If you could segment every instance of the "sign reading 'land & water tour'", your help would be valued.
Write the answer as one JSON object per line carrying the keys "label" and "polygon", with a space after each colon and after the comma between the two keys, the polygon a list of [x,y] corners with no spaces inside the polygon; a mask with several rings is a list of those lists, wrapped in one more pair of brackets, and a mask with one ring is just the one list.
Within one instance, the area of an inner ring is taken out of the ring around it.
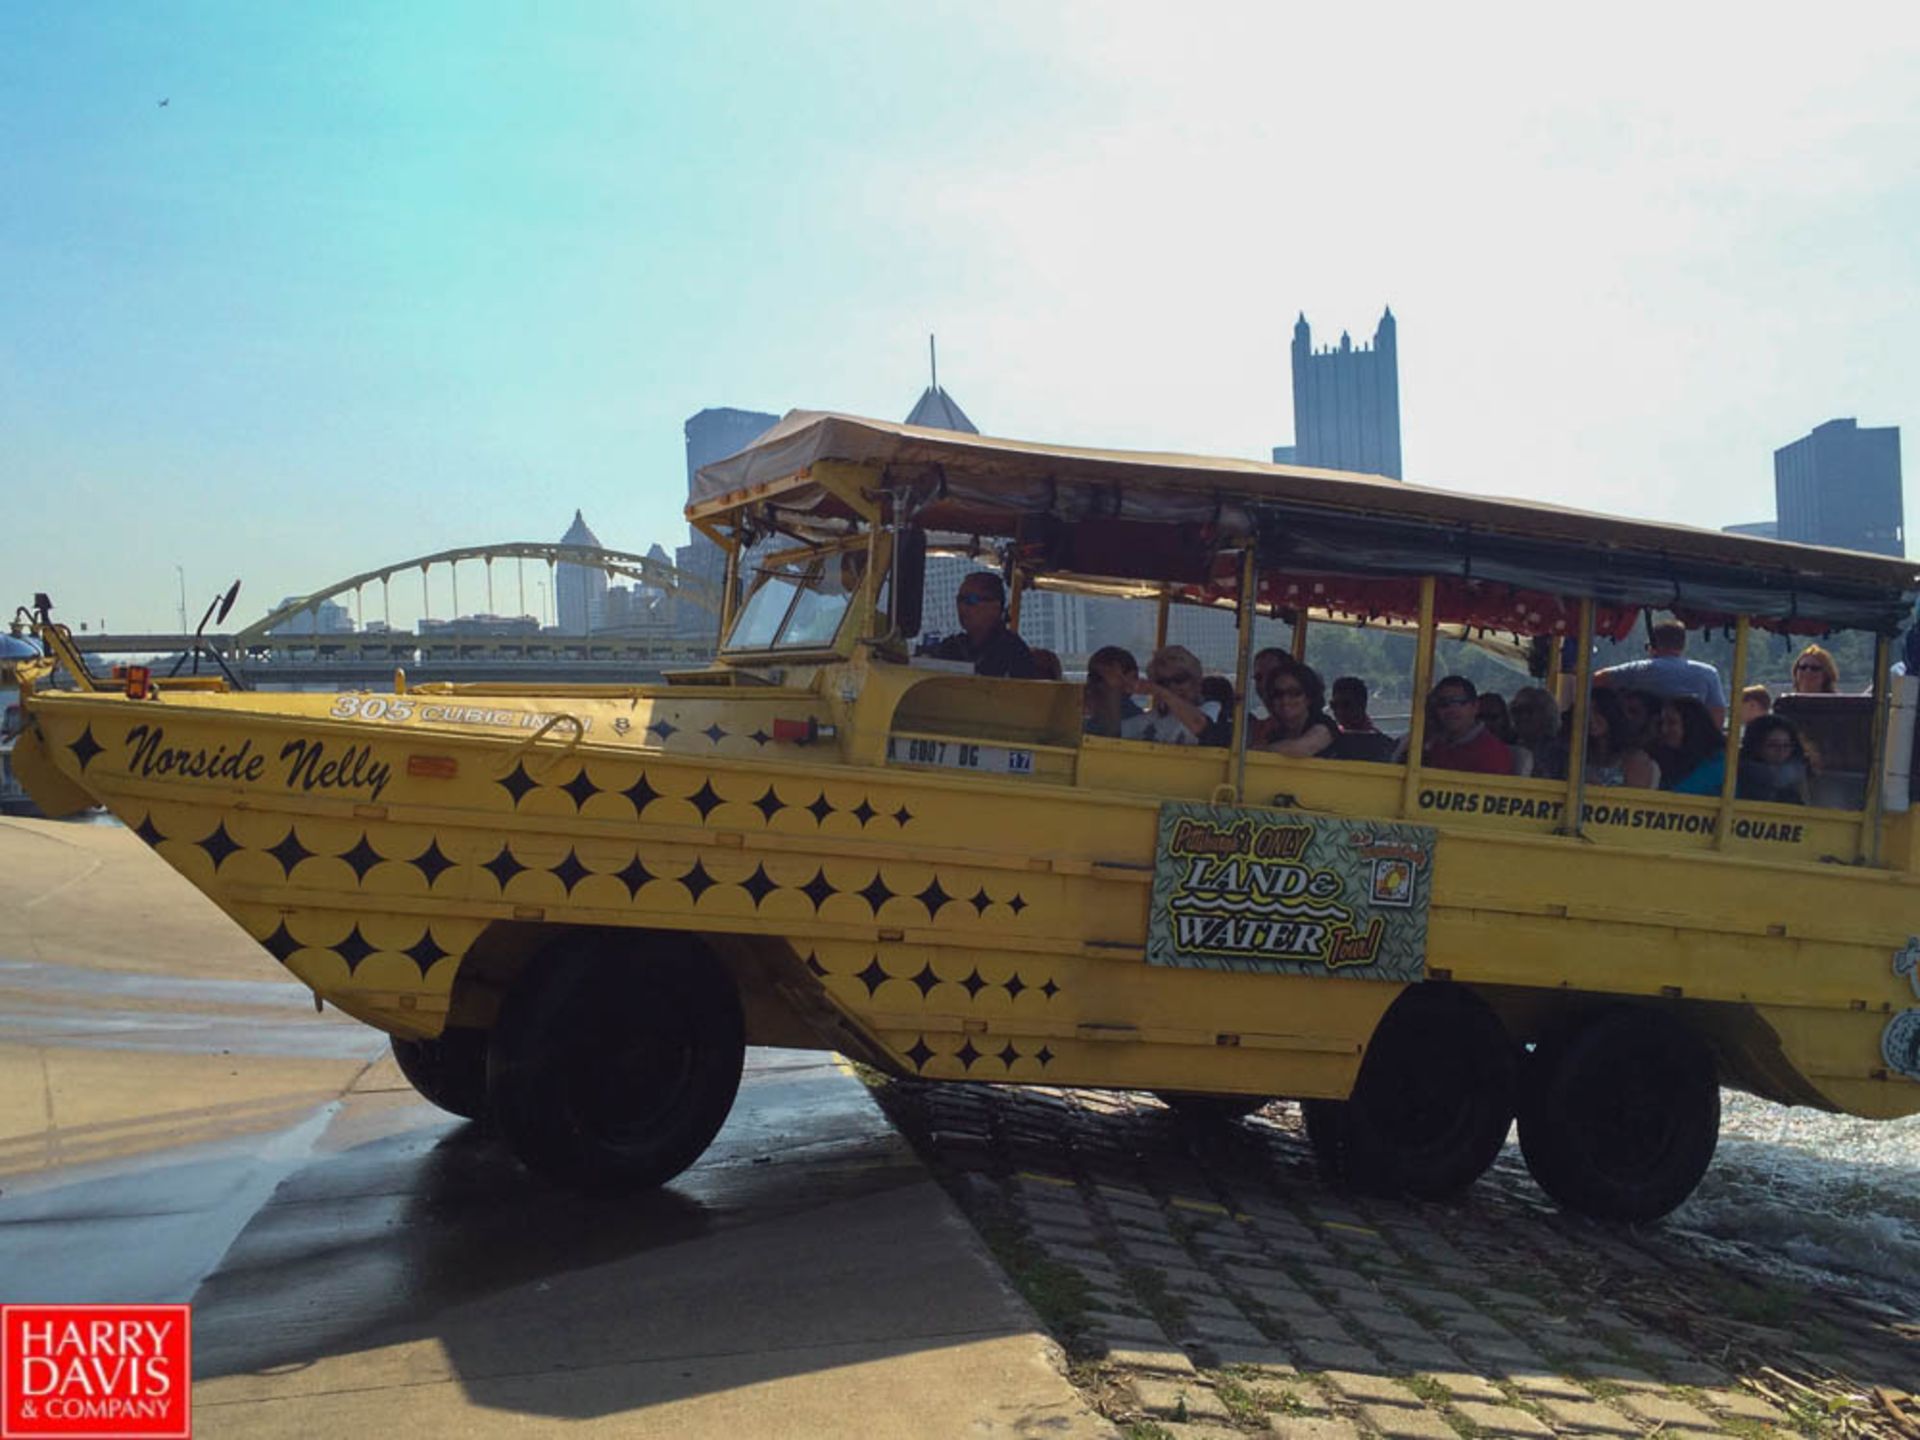
{"label": "sign reading 'land & water tour'", "polygon": [[1430,827],[1328,818],[1287,812],[1169,802],[1160,811],[1147,956],[1149,963],[1162,966],[1408,982],[1423,977],[1435,831]]}

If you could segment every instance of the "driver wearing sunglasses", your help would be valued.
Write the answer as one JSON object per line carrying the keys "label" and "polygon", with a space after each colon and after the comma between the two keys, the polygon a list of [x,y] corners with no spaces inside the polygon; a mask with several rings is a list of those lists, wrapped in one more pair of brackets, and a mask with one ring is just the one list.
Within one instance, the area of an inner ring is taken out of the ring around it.
{"label": "driver wearing sunglasses", "polygon": [[1036,662],[1027,644],[1006,626],[1005,587],[999,575],[986,570],[969,574],[962,582],[955,601],[960,630],[921,652],[932,658],[971,662],[977,675],[1029,679],[1040,678]]}

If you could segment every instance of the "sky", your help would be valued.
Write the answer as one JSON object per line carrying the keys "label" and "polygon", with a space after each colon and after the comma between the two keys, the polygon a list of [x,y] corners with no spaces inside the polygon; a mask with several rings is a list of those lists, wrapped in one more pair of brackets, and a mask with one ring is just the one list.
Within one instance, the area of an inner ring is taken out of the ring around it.
{"label": "sky", "polygon": [[[11,0],[0,27],[0,602],[48,591],[67,620],[120,631],[171,628],[239,576],[237,623],[351,575],[453,546],[560,538],[577,507],[612,549],[684,543],[684,419],[709,405],[905,416],[927,381],[926,335],[938,332],[941,382],[985,433],[1078,444],[1261,457],[1292,438],[1288,341],[1302,311],[1320,343],[1368,339],[1387,304],[1399,321],[1403,448],[1409,481],[1708,526],[1772,517],[1772,451],[1834,416],[1916,432],[1920,415],[1920,10],[1890,5],[1637,7],[1044,4],[800,4],[122,3]],[[395,587],[392,619],[410,624],[419,588]]]}

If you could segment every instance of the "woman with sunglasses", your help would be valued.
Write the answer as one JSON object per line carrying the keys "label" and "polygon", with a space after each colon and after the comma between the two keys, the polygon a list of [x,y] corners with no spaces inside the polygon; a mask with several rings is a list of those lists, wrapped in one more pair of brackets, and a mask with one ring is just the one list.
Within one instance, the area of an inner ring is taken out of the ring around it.
{"label": "woman with sunglasses", "polygon": [[1809,644],[1795,659],[1792,669],[1793,694],[1832,694],[1838,691],[1837,664],[1832,654],[1817,644]]}
{"label": "woman with sunglasses", "polygon": [[1146,678],[1134,677],[1131,690],[1145,703],[1145,709],[1121,722],[1120,738],[1183,745],[1198,745],[1219,717],[1219,705],[1205,700],[1202,693],[1202,668],[1197,657],[1183,646],[1169,645],[1155,652],[1149,661]]}
{"label": "woman with sunglasses", "polygon": [[1317,671],[1288,655],[1268,673],[1263,699],[1271,718],[1263,749],[1271,753],[1300,757],[1320,755],[1335,744],[1338,729],[1325,711],[1324,684]]}

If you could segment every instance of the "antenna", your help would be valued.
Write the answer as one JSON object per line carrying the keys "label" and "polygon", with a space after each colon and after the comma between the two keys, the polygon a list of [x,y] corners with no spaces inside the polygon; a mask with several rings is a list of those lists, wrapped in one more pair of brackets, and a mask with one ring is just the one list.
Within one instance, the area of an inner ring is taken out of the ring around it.
{"label": "antenna", "polygon": [[937,394],[938,390],[937,375],[937,358],[935,344],[935,336],[930,332],[929,339],[929,352],[931,379],[931,387]]}

